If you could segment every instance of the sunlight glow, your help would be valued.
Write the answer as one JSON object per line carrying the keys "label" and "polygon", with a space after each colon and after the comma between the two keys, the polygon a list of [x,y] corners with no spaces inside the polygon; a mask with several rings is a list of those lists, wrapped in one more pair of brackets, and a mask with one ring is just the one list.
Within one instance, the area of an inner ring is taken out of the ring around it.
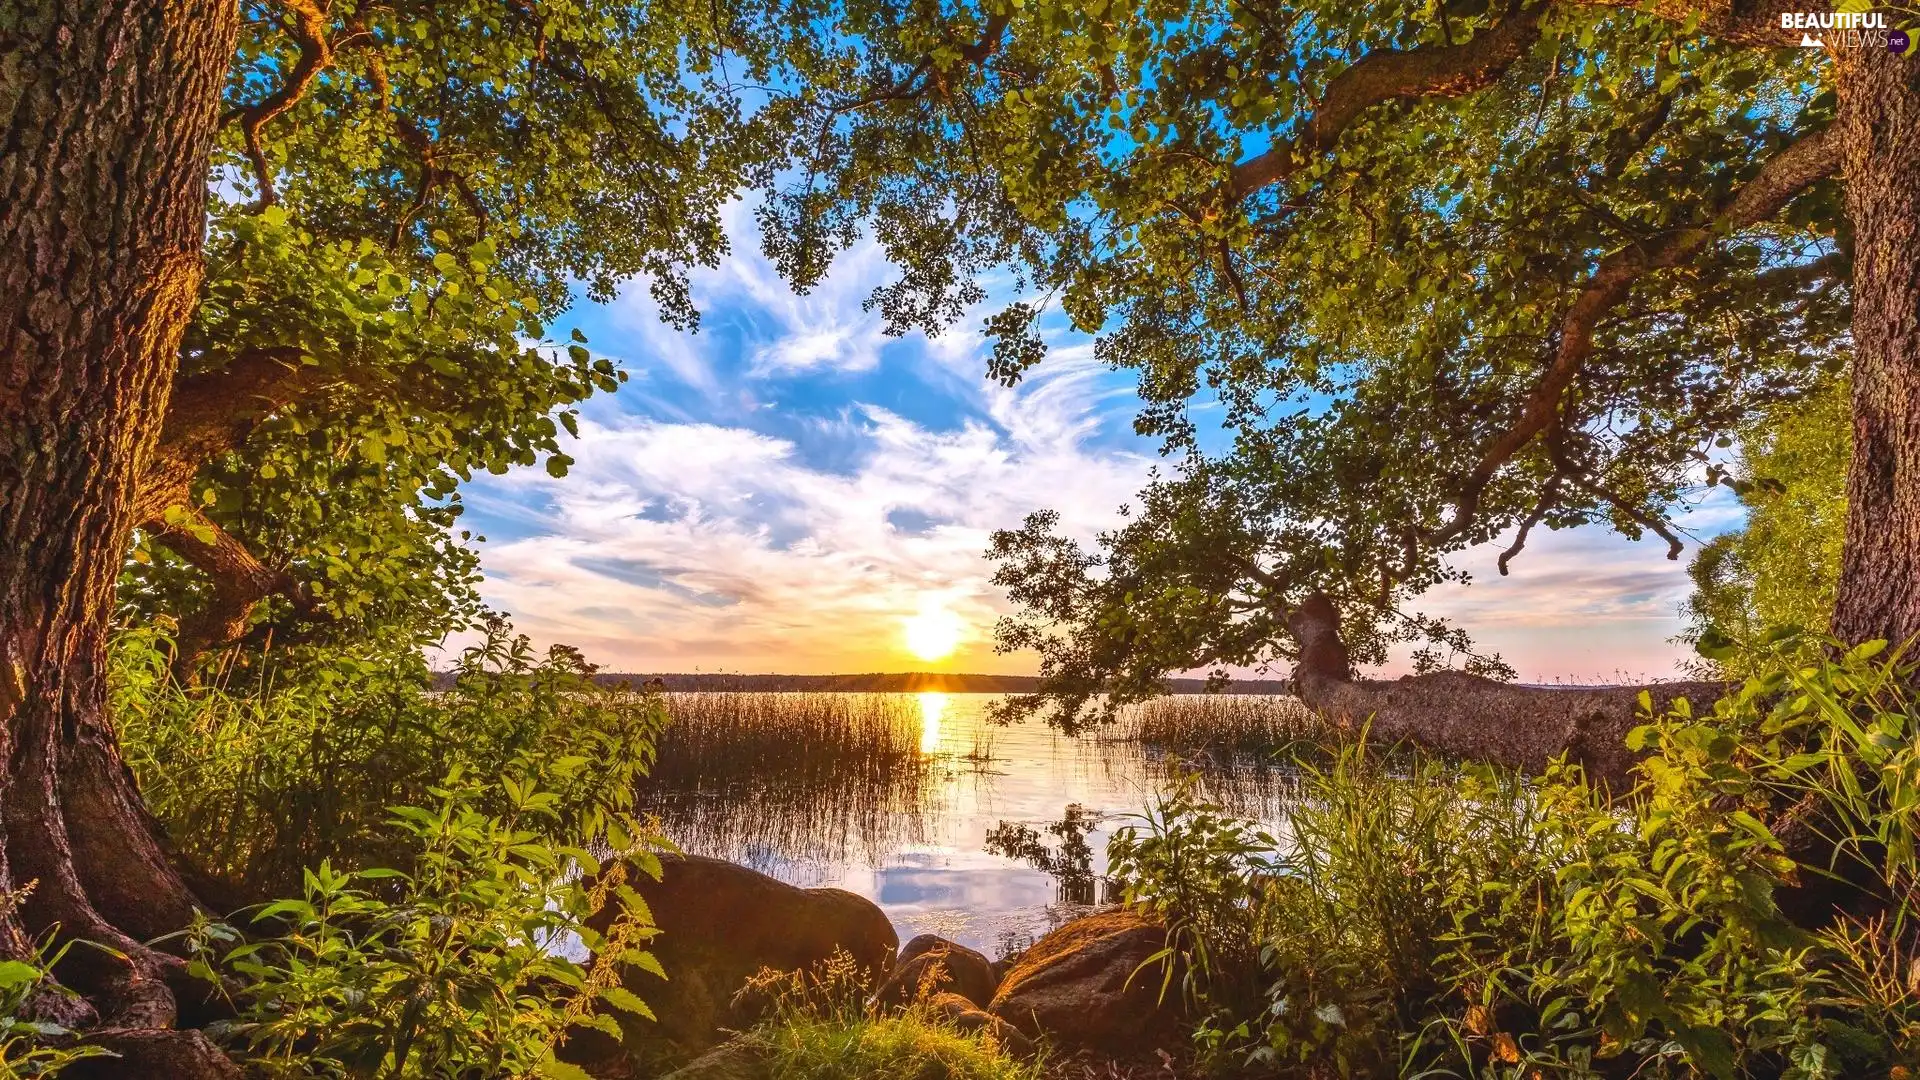
{"label": "sunlight glow", "polygon": [[948,703],[948,697],[944,692],[928,691],[917,694],[921,715],[920,753],[930,755],[938,752],[941,742],[941,720]]}
{"label": "sunlight glow", "polygon": [[906,648],[919,659],[929,661],[942,659],[952,654],[959,644],[966,628],[960,617],[947,609],[931,604],[922,607],[919,613],[903,620]]}

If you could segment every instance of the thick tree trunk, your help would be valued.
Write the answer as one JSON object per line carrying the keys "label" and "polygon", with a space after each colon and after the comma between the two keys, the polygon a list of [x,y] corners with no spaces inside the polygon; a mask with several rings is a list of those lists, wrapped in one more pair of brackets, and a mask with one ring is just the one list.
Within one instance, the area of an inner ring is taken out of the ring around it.
{"label": "thick tree trunk", "polygon": [[[196,302],[206,217],[207,175],[219,96],[235,43],[238,10],[230,0],[0,0],[0,758],[1,887],[34,886],[19,915],[32,931],[58,924],[60,933],[117,946],[131,958],[123,963],[92,949],[75,950],[64,976],[94,993],[108,1021],[132,1029],[163,1028],[174,1020],[174,1003],[163,982],[179,970],[136,940],[179,927],[194,912],[194,900],[173,869],[117,748],[106,706],[106,648],[114,586],[130,536],[134,487],[159,431],[183,333]],[[141,1075],[178,1074],[163,1062]]]}
{"label": "thick tree trunk", "polygon": [[1902,643],[1920,634],[1920,59],[1872,52],[1845,60],[1839,78],[1842,169],[1855,242],[1853,296],[1853,455],[1848,478],[1848,528],[1832,631],[1850,643],[1880,638]]}

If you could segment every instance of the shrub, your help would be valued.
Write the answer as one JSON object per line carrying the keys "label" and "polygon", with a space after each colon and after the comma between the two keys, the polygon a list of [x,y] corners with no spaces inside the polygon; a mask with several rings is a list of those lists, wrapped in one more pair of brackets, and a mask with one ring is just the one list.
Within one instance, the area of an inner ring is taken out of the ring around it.
{"label": "shrub", "polygon": [[[616,978],[621,963],[660,971],[645,945],[654,932],[639,897],[611,867],[634,865],[658,876],[657,839],[637,814],[635,788],[652,762],[665,715],[657,698],[604,691],[577,652],[558,646],[542,656],[495,618],[481,641],[462,654],[450,690],[434,694],[422,679],[377,670],[347,679],[336,666],[294,683],[243,694],[171,681],[163,638],[153,632],[122,636],[114,685],[130,757],[157,814],[206,875],[250,896],[296,893],[181,932],[197,972],[230,994],[237,1018],[208,1030],[258,1075],[293,1077],[579,1077],[556,1053],[570,1025],[583,1024],[620,1036],[606,1008],[651,1015]],[[586,920],[617,897],[621,912],[603,937]]]}
{"label": "shrub", "polygon": [[[1138,835],[1118,843],[1130,894],[1169,913],[1169,961],[1214,970],[1203,986],[1210,1009],[1197,1034],[1214,1059],[1275,1068],[1292,1062],[1360,1074],[1498,1077],[1637,1075],[1777,1076],[1796,1080],[1855,1075],[1910,1075],[1920,1064],[1920,931],[1917,927],[1915,829],[1920,820],[1920,748],[1912,665],[1872,644],[1846,652],[1784,635],[1770,639],[1762,673],[1701,717],[1679,702],[1632,733],[1645,758],[1636,790],[1610,802],[1564,762],[1536,781],[1404,754],[1388,768],[1360,742],[1337,749],[1329,766],[1304,765],[1303,794],[1269,846],[1248,826],[1221,822],[1215,808],[1172,800],[1159,807],[1152,845],[1183,856],[1140,859]],[[1836,915],[1788,917],[1780,897],[1824,883],[1847,902]]]}
{"label": "shrub", "polygon": [[[50,940],[42,942],[17,959],[0,959],[0,1078],[46,1080],[77,1061],[106,1054],[103,1048],[74,1044],[70,1029],[46,1017],[40,999],[49,995],[71,999],[73,994],[53,979],[51,969],[73,944],[53,946]],[[0,892],[0,913],[11,913],[25,897],[32,885],[13,892]]]}
{"label": "shrub", "polygon": [[[338,868],[406,867],[415,853],[414,837],[390,824],[390,807],[433,803],[431,789],[455,771],[483,779],[511,775],[553,796],[552,811],[531,827],[553,841],[620,828],[616,815],[633,807],[633,791],[651,767],[666,715],[658,697],[608,691],[591,681],[592,668],[575,650],[559,645],[540,655],[501,618],[486,619],[483,638],[460,655],[448,690],[433,692],[424,673],[338,656],[252,687],[188,686],[172,679],[166,635],[153,627],[124,632],[116,642],[112,687],[123,746],[149,807],[167,828],[176,849],[234,906],[300,892],[306,870],[328,861]],[[512,797],[497,783],[478,797],[482,811],[504,814]]]}

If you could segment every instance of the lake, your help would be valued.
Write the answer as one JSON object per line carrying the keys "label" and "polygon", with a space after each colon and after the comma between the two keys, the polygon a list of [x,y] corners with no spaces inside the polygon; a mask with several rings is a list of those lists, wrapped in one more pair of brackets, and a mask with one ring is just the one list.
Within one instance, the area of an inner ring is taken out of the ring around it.
{"label": "lake", "polygon": [[[660,762],[642,800],[685,851],[738,861],[796,885],[839,887],[874,900],[890,917],[903,940],[930,931],[996,956],[1021,946],[1088,905],[1107,899],[1103,878],[1105,843],[1183,772],[1198,771],[1210,796],[1251,817],[1270,819],[1290,789],[1291,773],[1273,766],[1274,756],[1183,735],[1177,750],[1143,737],[1137,725],[1122,724],[1098,737],[1067,737],[1037,720],[999,726],[986,717],[1000,695],[925,692],[914,694],[670,694],[675,723],[662,742]],[[1287,715],[1290,698],[1163,698],[1163,710]]]}

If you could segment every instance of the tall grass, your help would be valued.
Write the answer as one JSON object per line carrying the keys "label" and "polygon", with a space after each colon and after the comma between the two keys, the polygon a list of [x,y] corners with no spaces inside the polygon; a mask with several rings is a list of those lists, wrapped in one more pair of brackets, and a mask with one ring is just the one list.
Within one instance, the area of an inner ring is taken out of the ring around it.
{"label": "tall grass", "polygon": [[666,704],[671,723],[660,740],[658,760],[641,791],[642,806],[659,817],[667,833],[688,849],[754,863],[761,854],[820,859],[842,859],[855,847],[870,855],[899,842],[917,842],[934,786],[933,758],[921,752],[921,711],[914,696],[883,694],[729,692],[668,694]]}
{"label": "tall grass", "polygon": [[763,1066],[754,1074],[790,1080],[1043,1080],[1042,1063],[1016,1058],[993,1038],[991,1030],[962,1031],[922,1001],[895,1015],[871,1013],[866,1004],[872,989],[862,969],[844,953],[837,953],[824,964],[804,972],[761,971],[741,993],[762,1011],[763,1020],[743,1037]]}
{"label": "tall grass", "polygon": [[1204,1018],[1194,1036],[1215,1062],[1324,1075],[1523,1077],[1911,1077],[1920,1071],[1920,708],[1912,661],[1876,658],[1877,642],[1853,649],[1783,640],[1761,675],[1699,716],[1685,704],[1659,715],[1643,695],[1646,722],[1628,741],[1645,755],[1635,789],[1617,796],[1590,787],[1577,767],[1560,761],[1537,779],[1402,751],[1385,760],[1360,741],[1300,764],[1301,795],[1268,832],[1182,790],[1109,844],[1109,873],[1168,923],[1170,967]]}
{"label": "tall grass", "polygon": [[1215,695],[1172,695],[1122,707],[1116,723],[1101,733],[1102,740],[1136,743],[1190,755],[1206,752],[1233,754],[1268,754],[1304,741],[1323,739],[1328,733],[1327,723],[1297,699],[1289,697],[1219,694]]}

